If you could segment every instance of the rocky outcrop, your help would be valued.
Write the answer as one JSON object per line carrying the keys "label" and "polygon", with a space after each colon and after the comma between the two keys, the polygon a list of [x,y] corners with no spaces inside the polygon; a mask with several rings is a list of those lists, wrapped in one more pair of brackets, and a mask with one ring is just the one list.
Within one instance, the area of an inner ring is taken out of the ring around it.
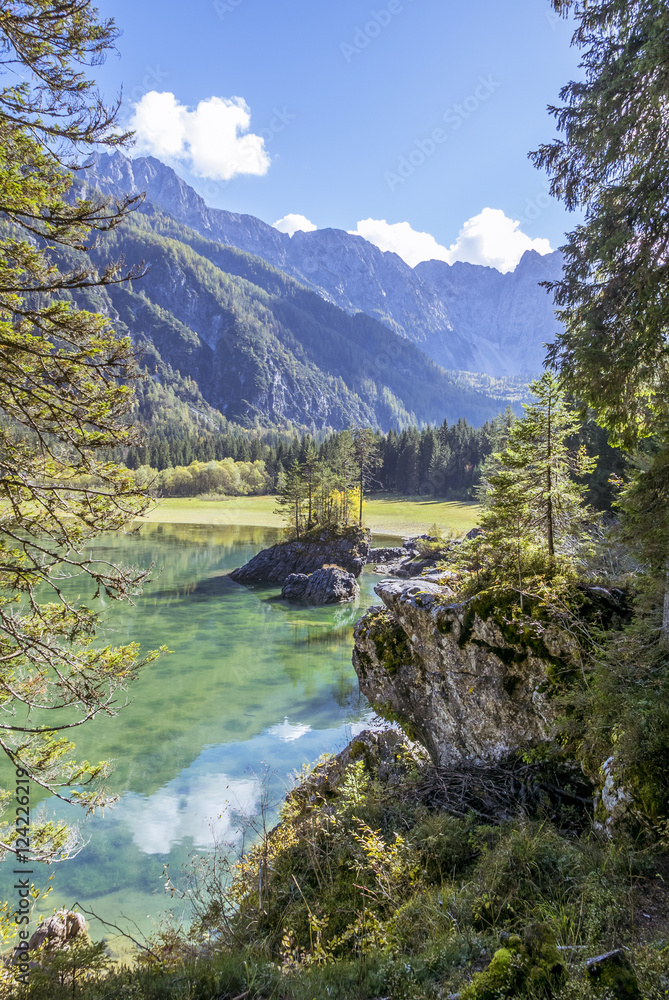
{"label": "rocky outcrop", "polygon": [[634,801],[632,793],[622,783],[615,769],[615,757],[611,756],[604,763],[601,769],[602,785],[595,799],[595,829],[612,838],[617,830],[629,817]]}
{"label": "rocky outcrop", "polygon": [[281,595],[282,599],[305,602],[314,605],[324,605],[345,603],[356,600],[360,594],[360,589],[354,575],[336,566],[322,568],[309,575],[303,574],[291,574],[285,581]]}
{"label": "rocky outcrop", "polygon": [[328,565],[335,565],[355,577],[359,576],[366,564],[370,548],[370,531],[355,527],[341,532],[326,530],[311,533],[303,539],[278,544],[260,552],[244,566],[232,571],[230,578],[238,583],[249,584],[277,584],[283,586],[289,577],[296,574],[308,576]]}
{"label": "rocky outcrop", "polygon": [[540,638],[508,623],[504,612],[486,593],[460,604],[446,585],[422,579],[409,581],[384,580],[374,589],[385,606],[372,608],[356,627],[353,659],[361,689],[378,713],[401,723],[409,735],[420,740],[437,763],[448,764],[463,758],[485,761],[498,760],[517,749],[542,742],[550,733],[556,714],[549,694],[556,677],[570,669],[571,637],[548,625]]}
{"label": "rocky outcrop", "polygon": [[434,581],[444,580],[446,582],[453,577],[454,573],[448,570],[439,570],[438,566],[447,558],[451,556],[453,549],[460,543],[456,541],[444,543],[429,553],[426,548],[421,551],[420,542],[438,543],[439,540],[427,535],[405,538],[401,547],[381,548],[371,550],[367,561],[375,566],[374,572],[384,575],[390,575],[405,579],[420,577],[429,578]]}

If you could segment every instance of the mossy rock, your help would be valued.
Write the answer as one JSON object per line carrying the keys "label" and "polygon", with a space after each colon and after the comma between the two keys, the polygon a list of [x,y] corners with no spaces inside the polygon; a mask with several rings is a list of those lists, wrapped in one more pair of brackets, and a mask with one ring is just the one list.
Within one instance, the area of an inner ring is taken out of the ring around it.
{"label": "mossy rock", "polygon": [[545,923],[537,923],[527,927],[524,932],[520,952],[527,963],[526,985],[535,992],[540,991],[550,994],[552,990],[567,978],[567,969],[560,957],[556,944],[555,936],[549,925]]}
{"label": "mossy rock", "polygon": [[493,1000],[505,996],[515,996],[528,992],[537,995],[550,996],[554,989],[560,986],[567,977],[567,971],[559,956],[554,935],[549,925],[541,922],[526,928],[522,936],[515,934],[503,934],[502,940],[503,947],[496,951],[487,969],[474,975],[471,983],[462,991],[461,1000]]}
{"label": "mossy rock", "polygon": [[509,948],[505,947],[495,952],[487,969],[474,975],[472,982],[461,992],[461,1000],[494,1000],[498,997],[508,995],[517,988],[522,975],[522,971],[517,964],[514,964],[514,954]]}
{"label": "mossy rock", "polygon": [[401,667],[411,662],[411,650],[408,638],[405,632],[389,611],[381,609],[373,615],[369,615],[365,621],[368,636],[374,644],[378,661],[382,663],[390,676],[394,676]]}
{"label": "mossy rock", "polygon": [[587,961],[587,969],[588,977],[594,986],[619,1000],[642,1000],[642,996],[633,966],[622,949],[618,949]]}

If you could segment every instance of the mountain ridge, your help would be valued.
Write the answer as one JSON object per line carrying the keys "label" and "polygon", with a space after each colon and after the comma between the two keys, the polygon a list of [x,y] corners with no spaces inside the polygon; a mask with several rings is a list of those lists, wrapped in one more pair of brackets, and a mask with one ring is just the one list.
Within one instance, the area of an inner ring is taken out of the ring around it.
{"label": "mountain ridge", "polygon": [[133,283],[107,286],[82,298],[85,307],[108,314],[145,354],[148,371],[156,382],[171,389],[181,402],[201,407],[200,399],[226,420],[242,426],[291,424],[316,430],[361,425],[395,429],[465,417],[477,425],[496,415],[507,401],[448,374],[409,340],[364,313],[348,314],[261,259],[201,236],[147,201],[93,251],[95,263],[101,268],[112,258],[123,257],[128,267],[146,260],[152,266],[143,278]]}
{"label": "mountain ridge", "polygon": [[560,330],[547,294],[538,282],[557,279],[563,266],[559,252],[542,257],[533,251],[527,251],[515,271],[504,275],[492,268],[457,262],[427,261],[412,269],[395,253],[383,251],[357,235],[334,229],[299,232],[290,237],[255,217],[213,208],[169,167],[151,156],[132,159],[118,153],[96,155],[89,170],[83,174],[85,181],[108,195],[145,192],[148,200],[176,220],[209,239],[259,257],[350,314],[362,312],[382,322],[386,327],[408,338],[442,367],[458,371],[481,372],[494,376],[531,376],[541,370],[546,344]]}

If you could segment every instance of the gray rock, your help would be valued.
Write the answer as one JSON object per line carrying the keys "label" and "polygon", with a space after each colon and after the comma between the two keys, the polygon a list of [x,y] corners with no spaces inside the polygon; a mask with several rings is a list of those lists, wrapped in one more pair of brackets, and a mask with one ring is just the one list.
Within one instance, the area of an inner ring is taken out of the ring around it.
{"label": "gray rock", "polygon": [[86,920],[82,914],[63,908],[50,917],[41,922],[31,937],[28,944],[28,950],[33,951],[43,946],[52,950],[68,950],[70,942],[75,938],[86,935]]}
{"label": "gray rock", "polygon": [[245,584],[278,584],[282,586],[290,575],[309,575],[329,564],[336,566],[358,578],[366,563],[370,549],[370,531],[353,526],[342,533],[326,530],[316,534],[312,533],[308,538],[278,544],[260,552],[244,566],[234,570],[230,575],[231,580]]}
{"label": "gray rock", "polygon": [[448,586],[416,578],[409,582],[385,579],[374,588],[385,607],[372,609],[356,626],[353,661],[362,691],[379,714],[400,720],[409,735],[420,740],[437,763],[448,764],[464,758],[486,761],[498,760],[520,747],[540,743],[548,737],[555,719],[555,709],[546,692],[549,670],[557,659],[568,660],[570,637],[549,626],[543,634],[540,651],[508,640],[497,621],[475,602],[452,603],[455,596]]}
{"label": "gray rock", "polygon": [[621,782],[615,771],[615,759],[612,755],[602,766],[601,770],[603,783],[595,801],[595,828],[612,838],[617,830],[628,815],[633,804],[633,795]]}
{"label": "gray rock", "polygon": [[406,557],[406,550],[402,547],[388,547],[384,548],[373,548],[369,550],[368,563],[375,564],[380,564],[398,560]]}
{"label": "gray rock", "polygon": [[360,594],[360,589],[354,575],[338,567],[325,567],[309,575],[305,574],[291,574],[285,581],[281,595],[282,599],[306,602],[313,605],[325,605],[350,602],[356,600]]}

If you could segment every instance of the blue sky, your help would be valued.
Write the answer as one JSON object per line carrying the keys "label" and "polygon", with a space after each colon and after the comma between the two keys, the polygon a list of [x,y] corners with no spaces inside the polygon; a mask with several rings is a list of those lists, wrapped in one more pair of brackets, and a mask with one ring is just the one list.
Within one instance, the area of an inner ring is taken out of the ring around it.
{"label": "blue sky", "polygon": [[98,0],[100,14],[114,17],[122,32],[118,53],[95,73],[109,97],[123,84],[126,117],[137,126],[141,152],[152,152],[170,164],[213,205],[258,216],[270,224],[289,216],[302,216],[316,226],[358,230],[386,249],[395,249],[413,264],[422,256],[475,259],[508,269],[531,240],[540,251],[558,247],[576,219],[547,197],[545,178],[530,164],[526,153],[555,134],[546,106],[557,101],[560,87],[579,73],[577,53],[570,49],[571,26],[554,15],[547,0],[521,0],[503,5],[494,0],[458,4],[444,0],[260,0],[196,0],[187,6],[175,0]]}

